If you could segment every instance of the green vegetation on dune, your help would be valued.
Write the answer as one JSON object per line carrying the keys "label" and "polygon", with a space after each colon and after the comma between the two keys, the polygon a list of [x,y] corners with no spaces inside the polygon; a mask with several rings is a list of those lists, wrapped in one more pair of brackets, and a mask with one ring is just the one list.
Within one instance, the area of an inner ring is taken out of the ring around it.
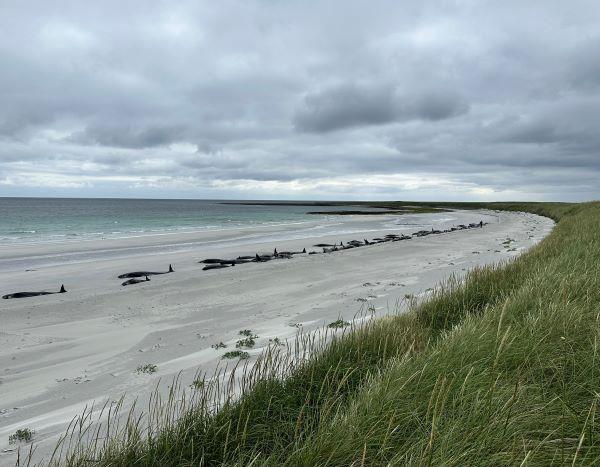
{"label": "green vegetation on dune", "polygon": [[539,465],[600,463],[600,429],[596,414],[599,392],[598,347],[600,308],[600,202],[576,205],[557,203],[495,203],[464,206],[448,203],[409,203],[413,205],[525,210],[554,218],[558,223],[553,232],[534,248],[507,265],[475,269],[462,281],[452,279],[434,292],[432,299],[416,305],[406,314],[372,320],[365,325],[322,341],[310,340],[291,353],[310,350],[310,357],[297,363],[276,352],[266,354],[243,381],[241,399],[227,399],[215,413],[212,405],[222,394],[211,381],[202,382],[193,403],[179,409],[176,416],[164,416],[170,406],[156,411],[164,415],[148,434],[132,421],[127,429],[90,448],[76,441],[74,452],[60,464],[117,466],[244,465],[393,465],[416,464],[439,465]]}
{"label": "green vegetation on dune", "polygon": [[422,352],[392,362],[384,371],[361,388],[344,412],[321,422],[318,428],[284,460],[291,465],[349,465],[356,461],[369,465],[425,463],[431,465],[595,464],[600,461],[599,424],[595,421],[600,373],[597,369],[600,289],[600,202],[576,207],[542,208],[560,221],[554,232],[540,245],[516,261],[503,268],[487,268],[474,272],[463,286],[451,287],[415,310],[416,318],[437,338]]}

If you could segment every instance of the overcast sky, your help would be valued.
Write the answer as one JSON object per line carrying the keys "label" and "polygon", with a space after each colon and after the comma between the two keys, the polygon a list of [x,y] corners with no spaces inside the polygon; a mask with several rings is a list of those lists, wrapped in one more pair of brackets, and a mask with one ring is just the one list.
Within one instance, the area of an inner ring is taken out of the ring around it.
{"label": "overcast sky", "polygon": [[588,200],[600,198],[600,2],[596,0],[313,1],[288,0],[138,1],[116,0],[91,1],[1,0],[0,5],[0,196],[73,196],[296,199]]}

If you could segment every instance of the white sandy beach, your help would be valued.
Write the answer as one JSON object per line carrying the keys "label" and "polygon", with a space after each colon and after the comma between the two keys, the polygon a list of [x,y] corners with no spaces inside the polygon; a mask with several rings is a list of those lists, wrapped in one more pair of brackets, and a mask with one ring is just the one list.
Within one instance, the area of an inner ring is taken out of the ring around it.
{"label": "white sandy beach", "polygon": [[[383,224],[381,216],[340,216],[339,220],[351,234],[320,237],[318,228],[311,239],[293,238],[295,226],[263,227],[233,231],[206,232],[49,244],[0,246],[0,295],[23,290],[57,290],[63,282],[69,293],[13,300],[0,300],[0,465],[12,465],[16,459],[15,445],[8,445],[8,436],[20,427],[34,429],[40,452],[45,453],[72,418],[93,402],[99,405],[127,394],[128,400],[149,394],[159,378],[170,379],[182,370],[183,383],[188,383],[199,368],[211,372],[224,352],[235,347],[239,329],[252,329],[259,337],[256,348],[249,352],[255,356],[270,338],[293,338],[300,323],[305,330],[322,326],[341,317],[350,321],[367,299],[379,315],[399,310],[406,295],[423,295],[453,273],[462,274],[474,266],[507,260],[539,242],[552,229],[553,221],[532,214],[457,210],[441,228],[463,223],[489,221],[486,227],[369,246],[328,254],[300,255],[288,260],[244,264],[220,270],[204,271],[198,261],[207,257],[233,258],[238,255],[277,250],[321,250],[311,245],[375,237],[402,231]],[[152,277],[150,282],[122,288],[117,274],[135,270],[166,270],[171,262],[176,272]],[[137,366],[148,363],[157,365],[158,371],[151,375],[135,373]],[[230,348],[215,351],[210,345],[222,341]],[[509,238],[515,240],[508,247],[502,243]],[[288,240],[277,240],[284,230]]]}

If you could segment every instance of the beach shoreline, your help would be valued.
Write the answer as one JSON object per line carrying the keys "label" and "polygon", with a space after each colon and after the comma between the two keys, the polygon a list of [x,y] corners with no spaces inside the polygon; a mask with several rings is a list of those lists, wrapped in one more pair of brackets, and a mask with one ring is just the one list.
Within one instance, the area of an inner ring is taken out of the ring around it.
{"label": "beach shoreline", "polygon": [[[393,228],[378,216],[377,229],[367,229],[376,221],[365,215],[337,220],[349,233],[293,238],[294,227],[274,232],[271,227],[250,228],[223,235],[213,232],[99,241],[84,244],[38,245],[18,248],[0,247],[0,264],[12,264],[0,270],[1,293],[30,289],[58,288],[63,282],[69,293],[2,302],[0,337],[0,383],[3,393],[0,409],[0,451],[15,448],[8,445],[8,436],[18,428],[29,427],[34,430],[43,454],[73,417],[87,405],[117,399],[126,392],[129,404],[135,396],[145,399],[160,377],[168,381],[181,371],[182,384],[188,384],[199,367],[210,373],[226,350],[234,349],[239,330],[250,329],[259,336],[256,348],[249,351],[255,357],[271,338],[292,339],[300,326],[309,331],[341,317],[348,321],[367,303],[379,316],[402,308],[406,296],[426,297],[439,282],[454,274],[460,277],[473,267],[507,260],[535,245],[552,230],[553,221],[532,214],[482,211],[454,211],[455,224],[496,219],[481,229],[470,229],[404,241],[374,245],[329,254],[307,255],[260,264],[252,263],[216,271],[203,271],[198,261],[206,257],[234,257],[238,255],[302,249],[321,251],[312,244],[337,242],[411,230],[409,225]],[[152,277],[148,283],[122,288],[116,275],[133,270],[165,270],[172,263],[176,273]],[[35,259],[45,255],[63,259],[25,271],[18,259],[25,257],[35,266]],[[145,364],[157,364],[156,374],[136,374],[136,367]],[[0,464],[14,464],[15,451],[0,452]],[[210,345],[223,341],[228,349],[214,350]],[[79,261],[63,260],[73,253],[82,255]],[[121,250],[121,254],[106,255],[106,250]]]}

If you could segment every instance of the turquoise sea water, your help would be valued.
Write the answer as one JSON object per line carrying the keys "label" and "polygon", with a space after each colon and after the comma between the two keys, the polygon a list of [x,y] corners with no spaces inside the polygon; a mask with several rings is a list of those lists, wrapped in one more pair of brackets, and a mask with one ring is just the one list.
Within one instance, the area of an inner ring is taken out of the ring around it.
{"label": "turquoise sea water", "polygon": [[[228,204],[232,201],[196,200],[111,199],[17,198],[0,198],[0,243],[49,242],[59,242],[71,239],[98,238],[113,238],[174,232],[180,232],[250,226],[313,222],[317,216],[305,214],[315,207],[299,206],[265,206]],[[318,211],[339,210],[339,207],[319,207]]]}

